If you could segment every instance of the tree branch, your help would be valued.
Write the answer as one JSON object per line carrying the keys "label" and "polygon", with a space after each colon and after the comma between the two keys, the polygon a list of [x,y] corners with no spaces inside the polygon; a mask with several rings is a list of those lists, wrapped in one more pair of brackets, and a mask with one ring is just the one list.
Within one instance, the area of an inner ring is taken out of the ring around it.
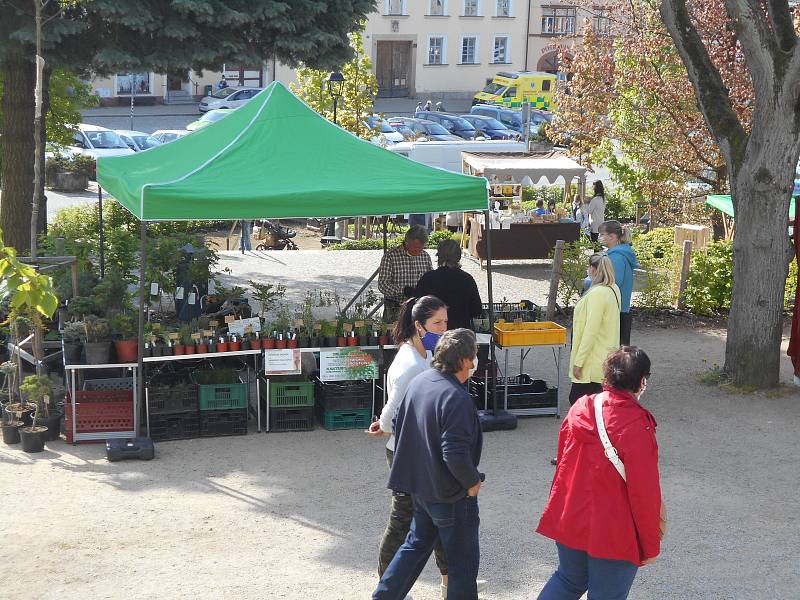
{"label": "tree branch", "polygon": [[768,0],[767,4],[768,12],[775,34],[779,48],[785,52],[791,52],[797,43],[797,39],[792,20],[788,0]]}
{"label": "tree branch", "polygon": [[[747,135],[731,104],[728,90],[725,86],[719,71],[713,63],[690,17],[685,0],[662,0],[660,10],[662,18],[686,67],[689,78],[695,90],[701,110],[710,129],[733,165],[739,166],[743,158],[747,139]],[[734,3],[738,0],[725,0],[727,4]]]}
{"label": "tree branch", "polygon": [[766,86],[771,87],[768,81],[756,81],[759,76],[774,72],[772,63],[777,47],[777,40],[767,23],[759,0],[723,0],[728,14],[732,22],[747,62],[750,67],[751,75],[754,79],[754,87]]}

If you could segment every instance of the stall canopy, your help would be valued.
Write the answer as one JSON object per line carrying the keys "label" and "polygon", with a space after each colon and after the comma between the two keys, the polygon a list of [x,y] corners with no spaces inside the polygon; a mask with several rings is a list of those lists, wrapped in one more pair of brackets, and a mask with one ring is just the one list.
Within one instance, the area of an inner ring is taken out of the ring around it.
{"label": "stall canopy", "polygon": [[327,121],[297,98],[279,82],[274,82],[248,103],[220,121],[173,142],[130,156],[100,158],[96,169],[99,184],[141,220],[240,219],[377,215],[478,210],[489,208],[486,180],[427,167],[360,139]]}
{"label": "stall canopy", "polygon": [[583,179],[586,175],[587,169],[561,153],[556,151],[543,153],[496,153],[462,152],[462,161],[471,173],[484,176],[491,181],[494,177],[499,183],[511,179],[519,182],[526,176],[530,177],[533,182],[537,183],[543,178],[553,185],[561,177],[566,182],[570,182],[575,178]]}
{"label": "stall canopy", "polygon": [[[730,195],[708,195],[706,198],[706,204],[718,210],[731,217],[734,217],[734,210],[732,200]],[[791,198],[789,214],[794,216],[795,212],[795,206],[796,198]]]}

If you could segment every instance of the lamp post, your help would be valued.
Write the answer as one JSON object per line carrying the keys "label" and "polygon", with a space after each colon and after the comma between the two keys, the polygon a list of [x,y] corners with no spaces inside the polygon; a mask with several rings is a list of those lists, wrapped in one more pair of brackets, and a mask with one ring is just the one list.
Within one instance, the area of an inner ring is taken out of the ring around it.
{"label": "lamp post", "polygon": [[337,124],[337,106],[339,98],[343,95],[343,89],[345,80],[341,72],[334,71],[329,74],[327,81],[328,92],[333,100],[333,107],[334,111],[333,116],[333,120],[334,124]]}

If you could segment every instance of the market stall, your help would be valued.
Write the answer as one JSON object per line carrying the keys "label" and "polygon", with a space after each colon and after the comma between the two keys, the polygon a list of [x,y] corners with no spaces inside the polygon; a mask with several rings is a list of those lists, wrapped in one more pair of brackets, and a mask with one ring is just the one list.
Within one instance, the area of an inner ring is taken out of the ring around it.
{"label": "market stall", "polygon": [[[566,197],[572,185],[577,179],[579,193],[581,198],[585,187],[587,169],[556,150],[544,153],[492,153],[462,152],[462,166],[465,174],[485,177],[490,183],[491,228],[495,230],[492,242],[492,254],[494,259],[539,259],[548,258],[557,240],[576,241],[580,235],[579,225],[563,214],[538,216],[524,211],[521,199],[513,193],[521,181],[529,179],[534,185],[543,180],[550,184],[563,182]],[[486,260],[488,255],[485,238],[487,228],[483,215],[472,215],[469,224],[470,235],[467,246],[471,255],[480,260]]]}
{"label": "market stall", "polygon": [[[320,117],[279,83],[273,83],[253,100],[222,121],[179,140],[136,155],[98,160],[98,182],[141,222],[141,256],[144,269],[147,223],[153,221],[360,216],[455,211],[487,211],[486,180],[420,165],[357,138]],[[139,317],[139,339],[137,399],[146,391],[144,364],[164,362],[165,357],[145,357],[144,310]],[[293,410],[305,407],[274,403],[274,387],[267,394],[269,420],[273,407]],[[146,281],[140,280],[140,308],[145,306]],[[489,301],[492,301],[491,273],[489,269]]]}

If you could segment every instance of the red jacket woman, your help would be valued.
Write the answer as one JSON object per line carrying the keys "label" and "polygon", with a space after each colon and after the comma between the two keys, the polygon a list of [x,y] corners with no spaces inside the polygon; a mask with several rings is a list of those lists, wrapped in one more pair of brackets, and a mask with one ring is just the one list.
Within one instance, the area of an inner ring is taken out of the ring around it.
{"label": "red jacket woman", "polygon": [[[559,549],[560,568],[539,596],[540,600],[556,596],[554,588],[563,584],[565,572],[578,589],[582,583],[575,570],[576,565],[590,572],[594,565],[622,565],[624,573],[619,571],[620,586],[630,588],[638,566],[651,562],[660,553],[662,501],[658,469],[658,448],[655,435],[656,423],[652,415],[638,403],[638,397],[645,389],[651,361],[639,348],[625,346],[609,356],[604,365],[605,391],[597,395],[602,401],[602,416],[609,439],[624,466],[625,480],[606,455],[595,416],[594,395],[581,397],[570,409],[559,434],[557,466],[549,498],[537,529],[539,533],[556,541]],[[606,581],[617,576],[604,570],[603,577]],[[585,584],[587,589],[591,579],[586,572]]]}

